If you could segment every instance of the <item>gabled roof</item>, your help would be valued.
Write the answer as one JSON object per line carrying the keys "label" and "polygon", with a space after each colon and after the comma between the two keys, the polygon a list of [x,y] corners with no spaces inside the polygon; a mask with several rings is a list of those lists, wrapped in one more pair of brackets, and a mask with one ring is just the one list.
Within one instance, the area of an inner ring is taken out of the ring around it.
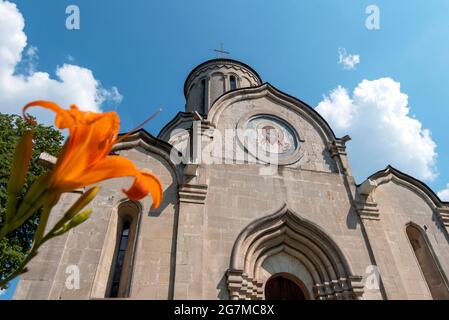
{"label": "gabled roof", "polygon": [[239,88],[225,93],[216,99],[213,103],[210,109],[207,117],[209,121],[214,124],[217,124],[220,111],[220,107],[224,105],[226,100],[238,100],[240,96],[243,99],[247,99],[252,95],[256,97],[257,96],[264,92],[272,98],[279,101],[283,101],[295,107],[297,111],[302,111],[302,113],[312,120],[323,130],[329,141],[338,140],[335,135],[332,129],[324,118],[313,108],[305,102],[278,89],[269,83],[267,82],[259,86],[251,87]]}
{"label": "gabled roof", "polygon": [[[402,182],[413,188],[414,190],[423,195],[431,201],[436,207],[440,207],[442,204],[449,205],[449,202],[445,202],[441,200],[438,196],[428,185],[421,181],[397,169],[390,165],[389,164],[386,168],[375,173],[368,177],[367,180],[377,181],[378,185],[388,182],[393,179]],[[392,179],[389,179],[390,176]]]}
{"label": "gabled roof", "polygon": [[160,139],[165,139],[167,134],[171,132],[173,129],[177,128],[180,123],[187,121],[193,121],[193,113],[191,112],[178,112],[175,117],[166,124],[160,131],[158,135],[159,140]]}
{"label": "gabled roof", "polygon": [[[146,151],[156,154],[163,158],[169,165],[172,168],[178,182],[181,181],[181,178],[176,164],[171,161],[171,154],[174,147],[170,144],[154,136],[142,128],[137,131],[132,133],[121,141],[114,145],[112,152],[122,150],[130,149],[138,147],[142,148]],[[118,137],[122,136],[127,135],[127,133],[121,133]],[[173,150],[179,154],[179,151]]]}

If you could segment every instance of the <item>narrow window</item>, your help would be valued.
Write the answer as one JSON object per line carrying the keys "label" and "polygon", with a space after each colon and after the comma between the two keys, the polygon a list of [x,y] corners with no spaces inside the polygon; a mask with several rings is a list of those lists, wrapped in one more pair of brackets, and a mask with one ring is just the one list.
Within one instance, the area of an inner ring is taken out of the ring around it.
{"label": "narrow window", "polygon": [[205,107],[206,103],[206,81],[207,80],[203,79],[201,81],[201,109],[204,114],[206,113]]}
{"label": "narrow window", "polygon": [[116,256],[110,293],[110,297],[119,297],[119,292],[123,269],[125,261],[126,252],[127,252],[129,236],[130,228],[131,224],[129,220],[124,220],[123,224],[118,245]]}
{"label": "narrow window", "polygon": [[433,298],[434,299],[449,299],[449,292],[447,284],[447,280],[441,270],[441,268],[431,248],[426,236],[422,230],[413,224],[409,224],[406,229],[406,232],[423,275]]}
{"label": "narrow window", "polygon": [[236,80],[235,76],[230,76],[230,90],[232,90],[236,89]]}

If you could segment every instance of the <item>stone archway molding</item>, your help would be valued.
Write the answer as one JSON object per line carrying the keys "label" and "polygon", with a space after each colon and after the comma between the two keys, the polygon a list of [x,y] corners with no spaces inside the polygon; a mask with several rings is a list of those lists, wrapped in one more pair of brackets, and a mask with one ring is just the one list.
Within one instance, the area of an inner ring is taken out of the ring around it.
{"label": "stone archway molding", "polygon": [[353,275],[350,267],[342,252],[331,238],[316,224],[298,216],[285,204],[274,213],[255,220],[242,230],[234,244],[231,256],[230,267],[227,272],[227,282],[230,298],[234,300],[259,300],[264,298],[263,283],[259,276],[261,266],[264,260],[277,253],[284,252],[301,262],[306,268],[313,280],[314,286],[314,298],[322,300],[331,299],[360,299],[363,294],[363,288],[362,277]]}

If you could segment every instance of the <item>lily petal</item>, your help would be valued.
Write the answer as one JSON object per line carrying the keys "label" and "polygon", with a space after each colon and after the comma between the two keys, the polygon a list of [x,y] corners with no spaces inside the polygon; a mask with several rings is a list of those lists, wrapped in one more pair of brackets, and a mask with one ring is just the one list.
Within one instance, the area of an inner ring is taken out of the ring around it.
{"label": "lily petal", "polygon": [[91,167],[85,172],[81,175],[77,176],[69,176],[71,177],[64,176],[58,177],[62,185],[69,184],[72,182],[77,185],[77,189],[78,188],[86,186],[97,183],[101,181],[109,179],[129,176],[134,177],[138,175],[139,171],[131,160],[120,156],[108,156],[103,159],[97,162],[97,164]]}
{"label": "lily petal", "polygon": [[[129,190],[122,190],[131,200],[139,200],[149,194],[153,197],[153,205],[155,208],[159,206],[162,200],[162,186],[158,178],[149,172],[139,171],[131,160],[120,156],[107,156],[90,169],[83,175],[78,177],[78,180],[74,177],[62,182],[62,185],[67,187],[67,189],[71,190],[93,184],[108,179],[129,176],[135,177],[135,181]],[[64,176],[60,178],[64,180]]]}
{"label": "lily petal", "polygon": [[134,183],[129,190],[123,190],[130,199],[137,200],[149,194],[153,197],[153,207],[158,207],[161,203],[163,194],[161,184],[157,177],[150,173],[137,169],[133,162],[126,158],[118,156],[108,156],[117,140],[120,120],[116,112],[99,113],[80,111],[76,105],[72,105],[68,111],[62,108],[54,102],[40,100],[27,104],[23,109],[24,119],[32,121],[26,113],[27,109],[38,106],[48,109],[56,113],[55,125],[61,129],[69,129],[69,135],[58,157],[57,163],[51,172],[50,188],[57,193],[61,193],[87,186],[112,178],[127,177],[135,177]]}
{"label": "lily petal", "polygon": [[50,110],[55,112],[56,114],[55,124],[59,129],[63,129],[71,127],[74,125],[74,118],[70,115],[69,111],[62,108],[56,103],[49,101],[39,100],[26,104],[22,111],[24,119],[30,121],[30,120],[26,113],[27,109],[34,107],[42,107]]}
{"label": "lily petal", "polygon": [[[116,113],[104,113],[99,117],[92,115],[85,115],[89,122],[87,125],[84,121],[77,121],[76,127],[70,130],[72,133],[70,136],[70,153],[65,158],[65,164],[60,167],[60,174],[71,176],[79,175],[79,172],[85,171],[89,171],[91,166],[94,166],[99,161],[108,155],[115,141],[118,134],[119,123],[119,119]],[[82,111],[71,109],[75,114]],[[76,114],[74,117],[78,117]]]}
{"label": "lily petal", "polygon": [[144,197],[149,193],[150,193],[153,200],[153,208],[159,207],[161,203],[163,195],[162,194],[162,186],[158,178],[149,172],[142,171],[137,175],[133,184],[130,189],[126,190],[121,190],[132,200],[138,200]]}

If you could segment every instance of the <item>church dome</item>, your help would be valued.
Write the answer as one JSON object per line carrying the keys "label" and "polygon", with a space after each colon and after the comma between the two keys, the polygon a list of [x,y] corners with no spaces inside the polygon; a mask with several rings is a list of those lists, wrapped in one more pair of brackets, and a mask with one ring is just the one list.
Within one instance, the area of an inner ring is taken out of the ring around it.
{"label": "church dome", "polygon": [[257,72],[247,65],[241,62],[230,59],[221,58],[209,60],[199,65],[191,71],[186,80],[184,86],[184,93],[186,100],[186,111],[191,112],[196,111],[201,114],[207,114],[214,101],[224,93],[233,90],[241,88],[257,86],[261,85],[262,81]]}

